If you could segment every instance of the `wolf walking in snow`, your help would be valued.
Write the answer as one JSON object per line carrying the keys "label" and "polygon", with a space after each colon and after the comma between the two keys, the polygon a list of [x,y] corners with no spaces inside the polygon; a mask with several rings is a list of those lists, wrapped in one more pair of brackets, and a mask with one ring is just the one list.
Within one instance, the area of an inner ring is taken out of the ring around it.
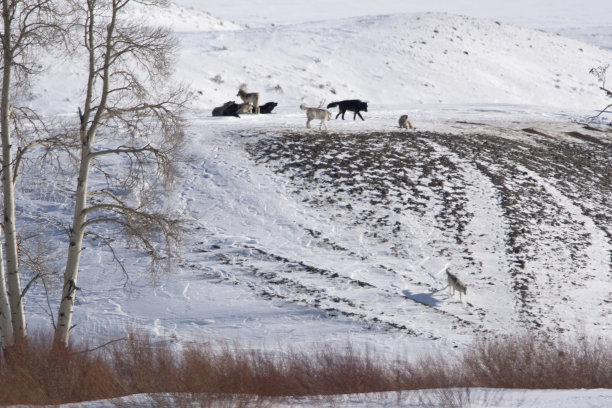
{"label": "wolf walking in snow", "polygon": [[446,272],[447,276],[448,285],[450,296],[453,296],[455,292],[459,292],[460,298],[461,300],[461,294],[466,295],[467,291],[467,287],[458,277],[447,270]]}
{"label": "wolf walking in snow", "polygon": [[311,128],[310,123],[313,119],[317,119],[321,121],[320,125],[319,130],[321,130],[322,126],[325,126],[325,130],[327,131],[327,127],[325,122],[330,120],[331,116],[331,112],[324,109],[319,108],[307,107],[302,103],[300,106],[301,109],[306,111],[307,120],[306,125],[307,128]]}
{"label": "wolf walking in snow", "polygon": [[360,112],[361,111],[368,112],[368,103],[360,100],[354,99],[356,100],[345,100],[331,103],[327,105],[328,109],[338,106],[340,110],[336,116],[336,120],[341,114],[344,121],[344,116],[347,110],[354,112],[354,119],[355,121],[357,114],[363,121],[364,119]]}

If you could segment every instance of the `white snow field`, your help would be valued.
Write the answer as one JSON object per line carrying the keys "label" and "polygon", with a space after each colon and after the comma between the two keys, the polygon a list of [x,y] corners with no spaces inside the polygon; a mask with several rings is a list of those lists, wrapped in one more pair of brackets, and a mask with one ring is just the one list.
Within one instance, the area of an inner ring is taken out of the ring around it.
{"label": "white snow field", "polygon": [[[389,1],[260,1],[207,2],[179,0],[162,10],[135,8],[133,17],[172,28],[182,43],[175,76],[195,90],[187,130],[189,146],[177,188],[167,199],[189,228],[180,265],[152,285],[141,256],[126,249],[119,253],[131,277],[127,280],[103,242],[89,241],[84,249],[72,336],[98,344],[123,335],[128,327],[148,330],[160,341],[183,343],[227,339],[255,349],[312,348],[322,344],[362,346],[389,358],[464,350],[478,337],[538,331],[549,335],[607,337],[612,336],[612,217],[609,213],[612,190],[612,115],[604,114],[585,128],[584,123],[609,103],[589,69],[612,63],[612,3],[604,1],[553,2]],[[21,183],[26,197],[18,203],[22,224],[42,226],[56,244],[57,270],[61,270],[71,209],[69,194],[41,170]],[[75,115],[82,76],[77,66],[57,64],[43,75],[33,105],[47,115]],[[494,406],[583,407],[612,405],[611,390],[586,391],[498,392]],[[306,128],[301,103],[315,107],[346,98],[368,101],[364,122],[347,111],[345,121],[333,114],[328,133]],[[238,99],[236,93],[242,85],[279,104],[272,114],[211,117],[212,108]],[[49,309],[55,313],[59,293],[51,293],[49,308],[43,287],[30,290],[26,300],[29,328],[50,328]],[[410,406],[391,397],[344,397],[335,402],[340,406]],[[446,269],[459,276],[469,288],[461,300],[444,289]],[[400,132],[396,119],[406,113],[418,129]],[[493,406],[473,396],[470,407]],[[292,401],[277,406],[307,406],[309,401]],[[78,406],[103,407],[110,402],[94,402]],[[131,397],[145,405],[146,397]]]}

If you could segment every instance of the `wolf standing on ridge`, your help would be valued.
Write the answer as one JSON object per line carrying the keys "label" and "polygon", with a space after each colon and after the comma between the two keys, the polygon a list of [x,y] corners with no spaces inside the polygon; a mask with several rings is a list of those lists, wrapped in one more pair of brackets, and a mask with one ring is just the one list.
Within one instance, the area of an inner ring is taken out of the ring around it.
{"label": "wolf standing on ridge", "polygon": [[339,111],[335,118],[337,119],[341,114],[344,121],[344,116],[347,110],[354,112],[354,119],[355,121],[357,114],[363,121],[364,119],[360,113],[360,111],[368,112],[367,105],[369,103],[356,99],[352,100],[345,100],[331,103],[327,105],[327,109],[337,106],[339,107]]}
{"label": "wolf standing on ridge", "polygon": [[236,96],[238,96],[242,99],[244,103],[249,103],[253,106],[253,110],[255,114],[259,114],[260,112],[259,101],[259,94],[257,93],[247,93],[241,88],[238,92]]}

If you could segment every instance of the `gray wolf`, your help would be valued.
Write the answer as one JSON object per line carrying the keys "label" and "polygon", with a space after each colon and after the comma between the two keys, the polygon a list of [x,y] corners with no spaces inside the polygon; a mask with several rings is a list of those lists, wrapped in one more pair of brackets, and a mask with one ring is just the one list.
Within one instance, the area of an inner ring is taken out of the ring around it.
{"label": "gray wolf", "polygon": [[301,109],[306,111],[307,120],[306,125],[307,128],[310,128],[310,122],[314,119],[322,120],[319,129],[321,130],[322,126],[325,126],[325,130],[327,130],[327,126],[326,126],[325,122],[331,120],[331,112],[324,109],[319,108],[307,107],[303,104],[299,105]]}
{"label": "gray wolf", "polygon": [[260,113],[259,100],[259,94],[257,93],[246,93],[243,89],[239,89],[239,90],[236,96],[240,97],[244,103],[250,103],[253,105],[254,109],[254,113],[258,114]]}
{"label": "gray wolf", "polygon": [[360,111],[368,112],[368,108],[367,103],[357,99],[353,100],[345,100],[331,103],[327,105],[327,109],[337,106],[339,107],[339,111],[335,118],[337,119],[341,114],[344,121],[344,116],[347,110],[354,112],[354,119],[355,121],[357,114],[363,121],[364,119],[360,113]]}
{"label": "gray wolf", "polygon": [[415,127],[413,123],[408,119],[408,115],[402,115],[399,119],[398,123],[400,128],[411,129],[415,129]]}
{"label": "gray wolf", "polygon": [[237,114],[253,113],[253,105],[250,103],[244,102],[246,103],[238,104]]}
{"label": "gray wolf", "polygon": [[240,105],[235,103],[234,101],[229,101],[219,107],[215,107],[212,112],[212,116],[232,116],[239,117],[238,112]]}
{"label": "gray wolf", "polygon": [[450,296],[453,296],[455,292],[459,292],[460,297],[460,301],[462,292],[465,296],[467,292],[467,286],[455,275],[451,273],[447,270],[446,272],[447,276],[448,285]]}
{"label": "gray wolf", "polygon": [[263,114],[267,114],[271,113],[274,108],[279,104],[275,102],[267,102],[267,103],[260,106],[260,113]]}

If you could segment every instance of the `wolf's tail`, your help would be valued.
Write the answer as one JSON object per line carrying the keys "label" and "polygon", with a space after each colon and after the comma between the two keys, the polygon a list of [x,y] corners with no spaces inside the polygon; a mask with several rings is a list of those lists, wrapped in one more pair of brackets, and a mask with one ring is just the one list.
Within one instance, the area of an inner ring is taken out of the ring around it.
{"label": "wolf's tail", "polygon": [[300,106],[300,109],[305,110],[309,109],[305,106],[306,105],[302,103]]}
{"label": "wolf's tail", "polygon": [[329,104],[328,103],[327,108],[331,108],[335,107],[339,105],[339,102],[333,102]]}

